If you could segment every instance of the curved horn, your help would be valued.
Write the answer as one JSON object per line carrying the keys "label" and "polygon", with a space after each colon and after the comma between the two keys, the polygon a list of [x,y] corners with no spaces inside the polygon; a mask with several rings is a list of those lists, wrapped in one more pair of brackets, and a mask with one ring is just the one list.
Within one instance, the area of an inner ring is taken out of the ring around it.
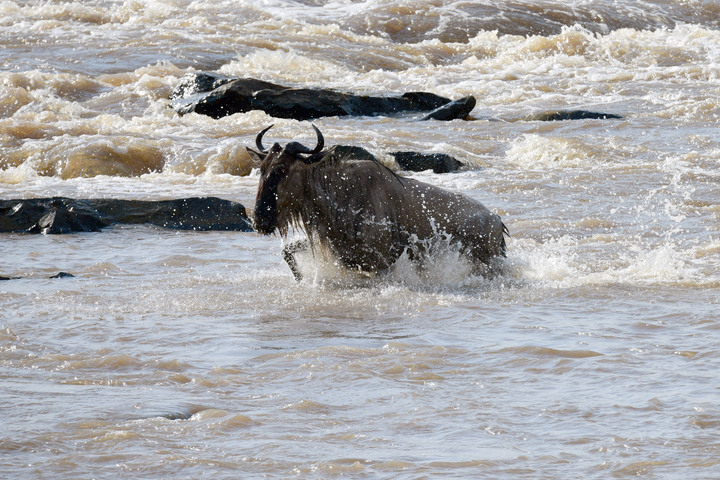
{"label": "curved horn", "polygon": [[306,154],[313,155],[319,153],[324,147],[324,138],[322,134],[316,126],[312,124],[312,126],[316,133],[317,139],[317,143],[314,149],[311,149],[297,142],[292,142],[286,145],[286,151],[290,152],[294,154]]}
{"label": "curved horn", "polygon": [[256,138],[256,145],[257,147],[261,153],[265,153],[269,152],[263,147],[262,142],[262,138],[265,133],[274,126],[274,124],[267,127],[260,132],[259,133]]}
{"label": "curved horn", "polygon": [[324,138],[322,134],[318,128],[313,124],[312,125],[312,126],[316,133],[317,139],[317,143],[315,148],[310,152],[308,153],[315,154],[316,154],[320,152],[324,147]]}

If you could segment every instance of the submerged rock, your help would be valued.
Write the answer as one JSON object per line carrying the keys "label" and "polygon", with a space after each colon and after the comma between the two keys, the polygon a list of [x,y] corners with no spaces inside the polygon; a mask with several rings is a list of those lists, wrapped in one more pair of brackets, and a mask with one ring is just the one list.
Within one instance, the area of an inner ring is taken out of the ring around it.
{"label": "submerged rock", "polygon": [[526,119],[530,121],[561,121],[570,120],[593,119],[620,119],[625,118],[620,115],[582,110],[555,110],[553,111],[548,111],[532,115]]}
{"label": "submerged rock", "polygon": [[[431,112],[454,101],[428,92],[411,92],[396,96],[383,97],[351,94],[327,89],[291,88],[251,78],[232,78],[209,73],[187,74],[170,96],[174,108],[181,114],[193,112],[217,118],[253,110],[261,110],[274,117],[307,120],[329,116],[378,116],[417,112]],[[466,117],[469,100],[464,98],[456,105],[435,114],[434,118],[441,120],[449,120]]]}
{"label": "submerged rock", "polygon": [[[401,169],[407,171],[420,171],[433,170],[434,173],[448,173],[458,170],[463,164],[452,156],[440,153],[426,154],[416,152],[407,151],[403,152],[393,152],[389,154],[393,157]],[[364,148],[357,146],[336,145],[329,149],[323,159],[330,160],[346,158],[351,158],[355,160],[373,160],[378,161],[377,157]]]}
{"label": "submerged rock", "polygon": [[49,277],[50,279],[63,278],[73,278],[76,276],[72,274],[67,272],[58,272],[58,273]]}
{"label": "submerged rock", "polygon": [[377,157],[363,147],[343,145],[336,145],[329,148],[322,158],[326,161],[334,161],[343,159],[366,160],[371,160],[378,161]]}
{"label": "submerged rock", "polygon": [[178,411],[176,412],[172,412],[158,415],[157,419],[158,418],[163,418],[169,420],[188,420],[192,417],[194,413],[187,411]]}
{"label": "submerged rock", "polygon": [[178,85],[169,96],[171,100],[182,98],[189,98],[194,95],[209,92],[233,80],[234,78],[215,73],[199,72],[201,73],[188,74],[183,77]]}
{"label": "submerged rock", "polygon": [[29,233],[58,234],[97,231],[109,224],[90,209],[80,206],[69,205],[62,200],[56,199],[45,205],[34,204],[31,209],[25,209],[23,204],[13,215],[14,218],[20,218],[16,215],[24,216],[29,214],[31,219],[38,214],[43,215],[26,231]]}
{"label": "submerged rock", "polygon": [[58,234],[97,231],[112,224],[149,224],[173,229],[207,231],[214,230],[251,231],[252,227],[243,204],[213,197],[180,199],[160,201],[149,201],[106,199],[83,199],[79,200],[61,197],[11,200],[0,200],[0,233],[22,232],[27,233]]}
{"label": "submerged rock", "polygon": [[430,119],[446,121],[457,119],[466,119],[470,113],[476,106],[476,101],[474,97],[470,96],[458,100],[450,102],[438,108],[431,112],[421,120],[432,120]]}
{"label": "submerged rock", "polygon": [[[193,112],[217,118],[258,109],[276,118],[289,118],[301,121],[330,116],[387,116],[411,113],[428,113],[420,120],[435,120],[446,121],[458,119],[466,120],[476,105],[476,100],[472,95],[454,101],[428,92],[410,92],[397,96],[376,96],[360,95],[319,88],[293,88],[251,78],[236,78],[208,72],[186,74],[169,97],[177,113],[184,114]],[[555,110],[532,115],[526,120],[537,121],[577,120],[592,118],[603,119],[624,118],[619,115],[581,110]]]}
{"label": "submerged rock", "polygon": [[[73,278],[76,276],[75,275],[65,272],[58,272],[58,273],[47,278],[50,278],[48,279],[67,278]],[[0,275],[0,281],[15,280],[23,278],[21,277],[12,277],[4,276]]]}
{"label": "submerged rock", "polygon": [[446,173],[453,172],[459,169],[463,164],[459,161],[450,155],[437,153],[433,154],[425,154],[414,152],[393,152],[391,154],[395,159],[398,164],[403,170],[416,171],[423,171],[432,169],[434,173]]}

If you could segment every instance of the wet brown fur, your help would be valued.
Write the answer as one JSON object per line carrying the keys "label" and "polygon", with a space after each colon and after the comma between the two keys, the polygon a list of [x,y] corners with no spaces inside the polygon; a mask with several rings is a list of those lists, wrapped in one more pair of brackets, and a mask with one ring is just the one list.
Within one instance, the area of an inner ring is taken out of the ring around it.
{"label": "wet brown fur", "polygon": [[[412,179],[399,176],[376,160],[359,159],[335,154],[334,149],[312,155],[289,154],[277,144],[265,155],[250,151],[262,164],[255,216],[258,224],[266,212],[258,210],[257,206],[273,192],[264,191],[266,181],[273,172],[278,172],[275,194],[275,228],[284,238],[292,227],[306,232],[311,248],[325,247],[349,268],[370,272],[387,270],[406,249],[412,259],[422,259],[435,237],[445,235],[476,263],[486,264],[495,258],[505,255],[505,235],[507,230],[498,216],[476,201],[466,196]],[[265,221],[267,231],[273,224]]]}

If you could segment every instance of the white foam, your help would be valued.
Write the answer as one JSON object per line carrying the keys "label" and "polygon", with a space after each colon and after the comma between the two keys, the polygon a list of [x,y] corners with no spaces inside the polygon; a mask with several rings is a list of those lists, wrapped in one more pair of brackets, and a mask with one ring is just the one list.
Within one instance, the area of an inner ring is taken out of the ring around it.
{"label": "white foam", "polygon": [[352,73],[345,67],[317,56],[310,57],[294,51],[272,50],[261,49],[246,55],[242,55],[233,61],[222,66],[219,71],[224,74],[245,77],[268,79],[268,72],[273,72],[272,81],[289,85],[296,85],[302,82],[303,85],[320,85],[325,86],[334,84],[340,78],[352,85]]}
{"label": "white foam", "polygon": [[514,141],[506,153],[506,161],[511,164],[520,167],[532,169],[559,168],[581,168],[593,166],[597,163],[599,155],[595,155],[595,149],[589,145],[584,144],[577,139],[543,136],[535,134],[527,134]]}
{"label": "white foam", "polygon": [[452,244],[443,238],[431,239],[432,246],[430,252],[421,264],[410,259],[408,252],[403,253],[387,272],[375,273],[362,272],[346,268],[326,250],[319,248],[313,253],[309,251],[296,253],[295,257],[303,277],[302,282],[343,288],[374,287],[386,288],[396,286],[408,288],[430,289],[434,291],[452,291],[470,286],[480,287],[490,281],[504,270],[500,258],[482,272],[478,272],[477,267]]}
{"label": "white foam", "polygon": [[[636,239],[627,242],[627,251],[618,258],[602,258],[602,245],[596,244],[593,238],[578,238],[568,235],[539,242],[528,239],[516,239],[511,242],[507,271],[511,275],[517,276],[528,281],[532,284],[554,288],[573,288],[588,285],[601,285],[624,284],[633,285],[672,284],[695,285],[699,286],[716,284],[720,278],[720,272],[710,275],[694,259],[708,250],[708,246],[697,246],[684,249],[670,242],[654,245],[645,245]],[[595,249],[596,256],[588,254]],[[619,236],[616,242],[624,242]]]}

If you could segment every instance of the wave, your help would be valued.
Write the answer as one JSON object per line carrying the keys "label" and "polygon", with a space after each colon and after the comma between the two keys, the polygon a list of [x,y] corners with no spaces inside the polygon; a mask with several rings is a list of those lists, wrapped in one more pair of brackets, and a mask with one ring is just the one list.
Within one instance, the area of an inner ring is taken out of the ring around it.
{"label": "wave", "polygon": [[212,25],[231,33],[233,28],[227,17],[231,15],[237,23],[249,25],[275,20],[294,21],[310,24],[336,24],[353,33],[389,38],[398,43],[413,43],[436,38],[444,42],[465,42],[483,31],[495,31],[502,35],[551,35],[559,33],[563,26],[579,25],[594,33],[605,33],[626,28],[640,30],[671,29],[683,24],[693,24],[715,29],[720,28],[720,3],[700,0],[677,2],[665,0],[638,0],[621,3],[609,0],[594,2],[580,0],[560,1],[556,0],[532,1],[528,0],[467,2],[455,0],[410,0],[318,1],[272,0],[259,4],[250,1],[224,2],[177,0],[148,0],[118,3],[105,0],[85,2],[42,3],[38,5],[25,5],[19,2],[4,2],[0,7],[0,25],[21,23],[27,31],[46,31],[73,25],[121,25],[137,27],[162,27],[169,30],[182,28],[202,32]]}
{"label": "wave", "polygon": [[335,22],[356,33],[387,37],[398,43],[412,43],[435,39],[445,42],[465,42],[483,31],[496,31],[502,35],[551,35],[559,33],[563,26],[579,25],[592,32],[605,34],[612,31],[626,28],[640,30],[671,29],[682,24],[693,24],[720,29],[720,6],[716,2],[696,1],[676,2],[659,0],[622,2],[604,1],[599,2],[573,1],[537,1],[519,0],[509,1],[487,0],[479,2],[465,2],[454,0],[419,1],[397,0],[391,1],[368,0],[360,2],[297,2],[279,1],[266,3],[267,12],[278,18],[301,18],[305,21],[321,23]]}

